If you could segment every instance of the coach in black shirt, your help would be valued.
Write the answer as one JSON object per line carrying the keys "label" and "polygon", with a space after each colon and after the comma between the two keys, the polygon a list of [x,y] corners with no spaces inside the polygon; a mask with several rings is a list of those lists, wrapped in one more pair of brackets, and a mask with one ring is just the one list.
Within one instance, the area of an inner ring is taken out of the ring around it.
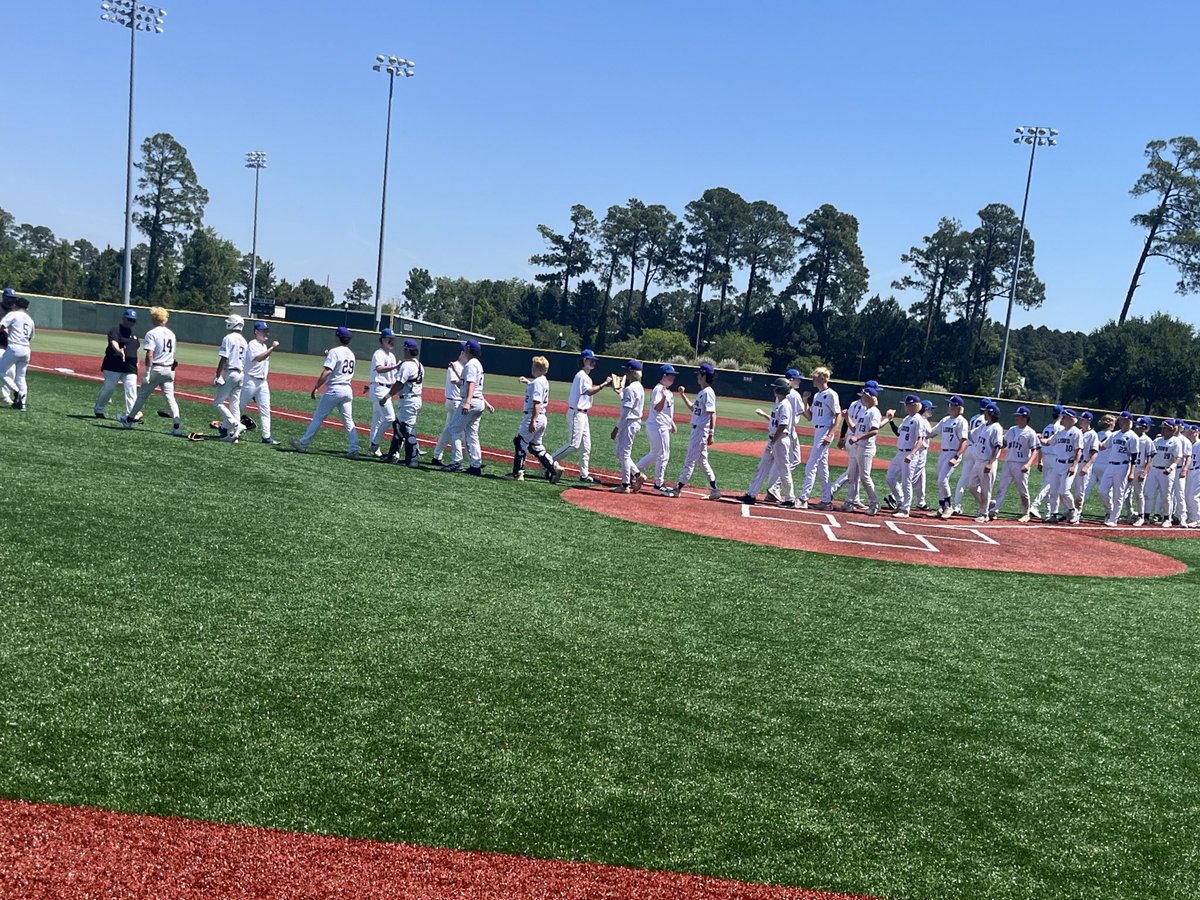
{"label": "coach in black shirt", "polygon": [[138,353],[141,342],[134,332],[138,313],[133,309],[125,309],[120,323],[108,333],[101,369],[105,379],[95,402],[94,413],[97,418],[105,418],[105,408],[118,384],[124,386],[126,415],[131,409],[137,396]]}

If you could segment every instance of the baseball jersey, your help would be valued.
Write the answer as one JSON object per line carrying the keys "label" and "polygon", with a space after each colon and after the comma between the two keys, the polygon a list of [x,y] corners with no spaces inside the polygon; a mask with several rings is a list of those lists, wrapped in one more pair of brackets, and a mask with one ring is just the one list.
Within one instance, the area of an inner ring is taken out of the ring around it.
{"label": "baseball jersey", "polygon": [[1192,443],[1191,446],[1192,451],[1190,461],[1189,473],[1200,471],[1200,451],[1197,450],[1197,443]]}
{"label": "baseball jersey", "polygon": [[1121,464],[1127,466],[1138,461],[1140,452],[1140,437],[1130,430],[1125,432],[1117,431],[1112,433],[1106,441],[1108,453],[1107,462],[1111,464]]}
{"label": "baseball jersey", "polygon": [[458,402],[462,400],[461,377],[463,370],[463,365],[456,360],[451,362],[447,368],[444,392],[445,399],[449,401]]}
{"label": "baseball jersey", "polygon": [[1081,463],[1086,463],[1098,450],[1098,433],[1093,429],[1089,428],[1086,432],[1081,430]]}
{"label": "baseball jersey", "polygon": [[153,328],[146,334],[144,343],[146,351],[150,354],[152,367],[172,367],[175,362],[176,337],[170,329],[164,325]]}
{"label": "baseball jersey", "polygon": [[1138,448],[1138,466],[1144,468],[1147,463],[1151,463],[1156,449],[1154,439],[1147,434],[1138,436],[1139,445]]}
{"label": "baseball jersey", "polygon": [[918,439],[924,435],[922,424],[923,418],[920,413],[914,413],[903,420],[898,430],[897,437],[897,451],[903,453],[911,452],[915,446]]}
{"label": "baseball jersey", "polygon": [[418,400],[422,399],[423,389],[424,371],[423,366],[418,360],[412,359],[403,360],[398,371],[397,379],[401,385],[399,396],[401,400]]}
{"label": "baseball jersey", "polygon": [[353,353],[347,346],[337,346],[328,351],[323,364],[331,373],[326,384],[326,392],[330,392],[334,387],[348,387],[352,384],[356,361]]}
{"label": "baseball jersey", "polygon": [[1054,438],[1054,461],[1070,466],[1075,463],[1075,454],[1081,448],[1082,434],[1076,426],[1069,428],[1060,428]]}
{"label": "baseball jersey", "polygon": [[1013,425],[1008,429],[1004,439],[1004,445],[1006,449],[1006,462],[1022,466],[1030,461],[1033,453],[1040,445],[1037,433],[1027,425],[1023,427]]}
{"label": "baseball jersey", "polygon": [[29,348],[35,329],[33,319],[23,310],[12,310],[0,320],[0,325],[4,326],[7,330],[8,346]]}
{"label": "baseball jersey", "polygon": [[827,428],[831,426],[837,415],[841,412],[840,399],[837,393],[829,387],[813,395],[811,404],[812,424],[818,428]]}
{"label": "baseball jersey", "polygon": [[644,413],[645,397],[644,387],[636,380],[627,384],[622,394],[621,415],[622,420],[626,421],[635,420],[640,421]]}
{"label": "baseball jersey", "polygon": [[1099,466],[1106,465],[1111,457],[1111,443],[1109,439],[1114,432],[1103,430],[1101,431],[1096,431],[1096,455],[1094,461],[1094,466]]}
{"label": "baseball jersey", "polygon": [[1153,447],[1151,465],[1155,468],[1164,469],[1173,464],[1176,455],[1173,447],[1171,443],[1171,439],[1160,436],[1157,438],[1153,439]]}
{"label": "baseball jersey", "polygon": [[941,452],[957,454],[962,442],[968,438],[968,421],[960,414],[956,417],[945,416],[941,419],[937,427],[941,443]]}
{"label": "baseball jersey", "polygon": [[393,368],[386,372],[379,373],[379,369],[386,367],[396,367],[396,358],[394,353],[381,347],[373,353],[370,363],[370,377],[373,385],[385,387],[391,387],[397,379],[397,370]]}
{"label": "baseball jersey", "polygon": [[475,387],[471,404],[483,404],[484,373],[480,360],[472,358],[464,365],[462,374],[460,388],[462,392],[462,399],[465,400],[469,384],[474,383]]}
{"label": "baseball jersey", "polygon": [[786,398],[792,410],[793,431],[799,427],[800,421],[806,410],[806,406],[803,397],[799,391],[794,388],[788,393]]}
{"label": "baseball jersey", "polygon": [[1044,427],[1040,436],[1048,441],[1042,448],[1042,452],[1045,462],[1053,462],[1057,457],[1057,451],[1054,439],[1064,428],[1057,420]]}
{"label": "baseball jersey", "polygon": [[989,423],[985,421],[972,432],[970,451],[976,460],[982,463],[987,462],[998,449],[1004,446],[1004,430],[998,421]]}
{"label": "baseball jersey", "polygon": [[[269,372],[270,356],[263,356],[270,348],[266,343],[256,338],[247,344],[246,367],[246,376],[261,381],[267,379]],[[257,356],[262,358],[256,360]]]}
{"label": "baseball jersey", "polygon": [[711,424],[716,408],[715,390],[709,385],[699,392],[693,404],[691,422],[693,428],[703,427],[707,429]]}
{"label": "baseball jersey", "polygon": [[588,410],[592,407],[594,397],[586,393],[593,388],[593,381],[587,371],[580,369],[573,380],[568,399],[568,407],[573,410],[582,411]]}
{"label": "baseball jersey", "polygon": [[919,420],[920,436],[926,440],[916,452],[914,456],[914,461],[920,460],[926,457],[934,427],[933,423],[923,414],[918,415]]}
{"label": "baseball jersey", "polygon": [[[658,428],[669,428],[673,424],[674,410],[674,393],[661,383],[655,386],[652,392],[649,418]],[[661,410],[657,410],[658,404],[665,399]]]}
{"label": "baseball jersey", "polygon": [[795,408],[790,399],[790,395],[786,395],[774,405],[769,423],[769,434],[774,435],[778,429],[782,429],[779,435],[780,440],[787,440],[795,425]]}
{"label": "baseball jersey", "polygon": [[545,413],[549,398],[549,387],[547,377],[543,375],[533,379],[527,384],[524,401],[524,414],[527,420],[532,416],[535,404],[540,404],[541,415]]}
{"label": "baseball jersey", "polygon": [[230,332],[225,335],[219,347],[218,356],[226,360],[226,371],[242,371],[244,368],[247,343],[243,335],[236,332]]}
{"label": "baseball jersey", "polygon": [[853,425],[852,436],[859,438],[853,446],[854,448],[871,449],[875,448],[875,434],[867,438],[862,437],[873,430],[878,429],[882,423],[882,414],[877,407],[867,407],[859,403],[858,408],[852,419]]}
{"label": "baseball jersey", "polygon": [[1185,468],[1190,465],[1191,445],[1182,435],[1176,435],[1171,438],[1172,449],[1175,456],[1182,458],[1180,464],[1181,468]]}
{"label": "baseball jersey", "polygon": [[982,412],[972,417],[969,422],[969,433],[974,433],[979,428],[988,423],[986,417]]}

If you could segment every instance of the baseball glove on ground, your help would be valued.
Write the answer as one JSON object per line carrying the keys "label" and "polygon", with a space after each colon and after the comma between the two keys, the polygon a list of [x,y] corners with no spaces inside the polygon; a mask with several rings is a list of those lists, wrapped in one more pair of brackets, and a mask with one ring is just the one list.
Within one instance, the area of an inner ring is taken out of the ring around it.
{"label": "baseball glove on ground", "polygon": [[186,436],[187,440],[193,442],[199,442],[205,440],[205,435],[199,432],[193,432]]}
{"label": "baseball glove on ground", "polygon": [[247,431],[253,431],[257,428],[255,421],[247,415],[243,414],[240,417],[240,422]]}

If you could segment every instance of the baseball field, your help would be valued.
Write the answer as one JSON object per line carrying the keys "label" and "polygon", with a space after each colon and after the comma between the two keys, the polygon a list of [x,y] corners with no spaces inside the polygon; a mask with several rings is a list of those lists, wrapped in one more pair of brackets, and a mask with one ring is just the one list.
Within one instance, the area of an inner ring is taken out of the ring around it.
{"label": "baseball field", "polygon": [[[817,897],[820,891],[880,898],[1193,898],[1200,890],[1199,541],[1177,530],[988,526],[935,533],[842,516],[835,522],[770,522],[780,541],[754,531],[759,509],[695,498],[620,497],[564,482],[505,482],[520,386],[508,378],[487,381],[497,411],[483,420],[482,441],[495,452],[482,479],[339,458],[345,435],[326,428],[306,456],[262,445],[254,432],[238,445],[173,439],[151,400],[146,423],[131,431],[92,416],[100,338],[44,331],[35,342],[29,411],[0,410],[4,537],[0,544],[0,896]],[[271,365],[277,439],[297,438],[306,422],[319,359],[280,357]],[[719,401],[719,442],[763,441],[753,402]],[[718,449],[712,463],[729,498],[744,491],[758,460]],[[182,378],[184,430],[208,430],[204,382]],[[615,467],[606,419],[593,422],[596,468]],[[181,371],[215,362],[214,348],[183,348]],[[423,436],[440,431],[442,404],[429,402],[417,426]],[[353,865],[332,862],[336,838],[360,852]],[[547,445],[561,444],[566,426],[553,415]],[[123,876],[133,885],[124,895],[97,887]],[[683,424],[668,475],[676,477],[684,451]],[[441,386],[441,360],[427,360],[430,388]],[[555,381],[551,400],[565,401],[568,385]],[[816,538],[790,546],[786,535],[803,531]],[[356,420],[368,422],[367,400],[356,401]]]}

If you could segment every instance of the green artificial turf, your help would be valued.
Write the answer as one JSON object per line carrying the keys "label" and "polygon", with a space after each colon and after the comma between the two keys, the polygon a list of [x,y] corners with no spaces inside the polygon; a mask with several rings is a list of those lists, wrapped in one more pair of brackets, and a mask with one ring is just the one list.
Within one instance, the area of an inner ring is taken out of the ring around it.
{"label": "green artificial turf", "polygon": [[[1171,579],[1106,580],[963,571],[762,548],[600,517],[559,500],[559,489],[538,481],[517,484],[340,460],[341,435],[325,434],[307,456],[257,445],[191,444],[146,427],[129,432],[87,417],[95,385],[34,374],[29,413],[0,410],[0,459],[5,463],[4,540],[0,545],[0,697],[0,793],[12,797],[386,839],[679,870],[900,898],[1186,898],[1200,890],[1200,726],[1195,707],[1200,631],[1195,599],[1200,541],[1138,541],[1194,567]],[[299,424],[280,424],[280,438],[298,434]]]}

